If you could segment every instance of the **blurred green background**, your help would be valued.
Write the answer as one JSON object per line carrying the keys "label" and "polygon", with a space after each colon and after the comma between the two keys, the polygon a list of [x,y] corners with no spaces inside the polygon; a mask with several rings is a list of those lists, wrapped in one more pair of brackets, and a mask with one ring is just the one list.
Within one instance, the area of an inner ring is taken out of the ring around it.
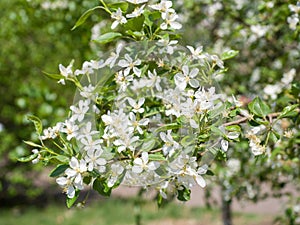
{"label": "blurred green background", "polygon": [[72,101],[74,91],[72,87],[59,85],[54,81],[43,75],[43,71],[50,73],[57,73],[59,63],[67,66],[72,59],[76,59],[75,63],[78,67],[85,59],[93,57],[90,45],[91,25],[88,24],[80,29],[71,32],[72,27],[83,12],[98,3],[94,1],[73,1],[68,4],[61,1],[57,7],[45,4],[46,1],[6,0],[0,0],[1,11],[0,20],[0,102],[0,199],[1,205],[10,204],[12,198],[19,201],[36,197],[42,189],[33,188],[35,180],[33,177],[38,176],[35,172],[40,170],[40,166],[34,166],[29,163],[25,164],[16,162],[18,157],[29,154],[31,149],[21,142],[25,140],[36,139],[32,125],[26,118],[26,114],[32,114],[42,118],[44,126],[50,126],[59,120],[63,120]]}

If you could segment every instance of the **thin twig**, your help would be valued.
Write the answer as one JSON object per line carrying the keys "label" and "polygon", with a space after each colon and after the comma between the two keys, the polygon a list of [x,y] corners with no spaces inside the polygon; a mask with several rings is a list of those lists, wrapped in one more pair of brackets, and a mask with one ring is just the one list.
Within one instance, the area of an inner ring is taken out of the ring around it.
{"label": "thin twig", "polygon": [[250,118],[247,117],[241,117],[243,118],[234,121],[228,122],[222,125],[224,126],[228,126],[235,125],[245,122]]}
{"label": "thin twig", "polygon": [[[249,117],[243,117],[239,119],[234,121],[228,122],[222,125],[224,126],[237,125],[245,122],[249,120],[251,120],[251,118]],[[269,117],[269,122],[273,123],[272,122],[272,119],[277,117],[282,113],[280,112],[274,112],[276,113],[271,113],[266,116],[268,119]]]}

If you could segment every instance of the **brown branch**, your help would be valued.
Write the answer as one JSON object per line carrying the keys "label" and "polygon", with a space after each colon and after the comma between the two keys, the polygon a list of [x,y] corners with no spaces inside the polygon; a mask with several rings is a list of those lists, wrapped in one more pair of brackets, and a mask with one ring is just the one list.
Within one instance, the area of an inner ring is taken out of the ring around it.
{"label": "brown branch", "polygon": [[[243,117],[239,119],[234,121],[228,122],[222,125],[224,126],[237,125],[245,122],[249,120],[251,120],[251,118],[247,117]],[[272,119],[277,117],[282,113],[280,112],[274,112],[276,113],[271,113],[266,116],[269,120],[270,123],[272,123]],[[299,112],[300,111],[299,109],[295,109]]]}
{"label": "brown branch", "polygon": [[248,117],[241,117],[243,118],[234,121],[228,122],[222,125],[226,127],[227,126],[236,125],[247,121],[248,119]]}

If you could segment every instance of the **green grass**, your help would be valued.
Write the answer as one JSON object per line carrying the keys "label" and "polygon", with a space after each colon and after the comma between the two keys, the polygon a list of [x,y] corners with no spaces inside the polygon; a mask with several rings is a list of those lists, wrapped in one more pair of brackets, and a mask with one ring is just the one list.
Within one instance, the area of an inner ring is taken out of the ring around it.
{"label": "green grass", "polygon": [[[17,207],[10,209],[1,209],[0,214],[0,225],[15,225],[19,224],[42,225],[118,225],[131,225],[135,224],[135,212],[137,212],[138,208],[134,207],[134,199],[109,199],[107,200],[100,200],[96,202],[88,204],[85,208],[77,208],[67,209],[64,205],[51,204],[44,208],[40,208],[32,206],[24,207]],[[142,224],[160,224],[164,225],[166,220],[169,221],[177,221],[176,224],[186,224],[186,222],[191,220],[196,221],[195,224],[200,225],[204,224],[215,225],[220,224],[220,214],[218,210],[210,210],[203,208],[192,208],[188,207],[183,204],[176,204],[172,203],[159,210],[154,202],[144,202],[141,212]],[[234,216],[236,224],[258,224],[262,225],[271,223],[264,223],[263,217],[250,214],[243,214],[239,213]]]}

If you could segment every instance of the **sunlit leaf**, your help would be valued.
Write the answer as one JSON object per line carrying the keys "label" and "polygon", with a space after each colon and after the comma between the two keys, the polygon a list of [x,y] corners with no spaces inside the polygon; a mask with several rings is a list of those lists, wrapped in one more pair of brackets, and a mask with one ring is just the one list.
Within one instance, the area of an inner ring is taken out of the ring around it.
{"label": "sunlit leaf", "polygon": [[81,15],[81,17],[80,17],[72,28],[71,30],[74,30],[75,29],[84,23],[89,16],[97,9],[104,9],[106,12],[106,9],[102,6],[97,6],[93,8],[88,10]]}
{"label": "sunlit leaf", "polygon": [[97,38],[98,39],[92,40],[97,43],[104,44],[108,43],[116,39],[117,38],[122,36],[122,34],[117,32],[108,32],[110,33],[106,33]]}

